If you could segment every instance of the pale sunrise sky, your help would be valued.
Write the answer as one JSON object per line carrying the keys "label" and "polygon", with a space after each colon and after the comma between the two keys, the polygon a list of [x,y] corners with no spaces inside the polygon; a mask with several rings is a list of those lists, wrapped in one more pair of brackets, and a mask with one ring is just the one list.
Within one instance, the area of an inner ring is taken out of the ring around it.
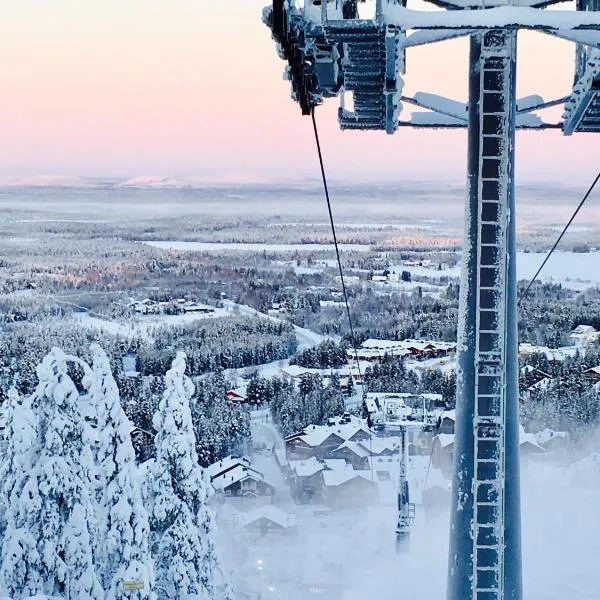
{"label": "pale sunrise sky", "polygon": [[[299,107],[289,99],[289,84],[282,79],[284,64],[277,56],[269,30],[261,23],[261,10],[268,0],[17,0],[3,3],[0,24],[0,175],[53,174],[111,176],[166,175],[212,179],[256,180],[318,177],[310,119],[300,115]],[[381,133],[339,132],[336,118],[337,100],[330,100],[318,112],[324,150],[332,178],[351,177],[356,180],[423,178],[463,180],[466,161],[466,133],[457,131],[429,131],[401,129],[394,137]],[[595,175],[600,137],[583,134],[565,138],[559,132],[519,133],[517,145],[518,176],[523,180],[539,180],[546,176],[565,181],[581,176],[587,184]],[[520,36],[519,96],[539,92],[546,100],[569,94],[573,77],[574,45],[539,34],[525,33]],[[405,93],[428,90],[465,101],[467,94],[467,41],[461,40],[408,51]],[[545,112],[548,120],[557,120],[561,109]]]}

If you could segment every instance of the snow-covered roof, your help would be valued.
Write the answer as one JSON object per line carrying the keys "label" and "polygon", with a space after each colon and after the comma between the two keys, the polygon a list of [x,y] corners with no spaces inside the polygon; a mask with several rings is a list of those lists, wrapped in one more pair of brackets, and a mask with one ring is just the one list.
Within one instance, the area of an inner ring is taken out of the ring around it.
{"label": "snow-covered roof", "polygon": [[583,355],[585,352],[583,348],[579,346],[567,346],[554,349],[543,346],[537,346],[527,343],[522,343],[518,345],[520,354],[544,354],[549,361],[563,361],[569,358],[573,358],[578,354]]}
{"label": "snow-covered roof", "polygon": [[282,373],[288,376],[293,378],[308,374],[310,371],[309,369],[302,367],[298,365],[289,365],[281,368]]}
{"label": "snow-covered roof", "polygon": [[276,524],[285,529],[296,527],[296,515],[288,513],[272,505],[264,505],[245,514],[242,518],[243,525],[247,526],[264,518]]}
{"label": "snow-covered roof", "polygon": [[455,348],[457,343],[453,342],[449,342],[434,340],[427,340],[407,339],[398,341],[396,340],[389,340],[367,339],[360,345],[365,349],[383,350],[406,349],[410,349],[411,348],[421,350],[431,349],[448,350]]}
{"label": "snow-covered roof", "polygon": [[438,439],[439,443],[442,448],[445,448],[453,444],[455,436],[456,435],[452,434],[441,433],[434,437],[436,438],[433,439]]}
{"label": "snow-covered roof", "polygon": [[289,461],[289,468],[299,477],[308,477],[324,470],[325,466],[314,457],[304,460],[299,460]]}
{"label": "snow-covered roof", "polygon": [[393,437],[380,438],[376,437],[371,437],[370,439],[359,442],[360,445],[371,454],[371,453],[376,455],[385,452],[386,450],[390,450],[394,452],[398,451],[400,444],[399,438]]}
{"label": "snow-covered roof", "polygon": [[600,375],[600,366],[596,366],[586,370],[585,373],[594,373]]}
{"label": "snow-covered roof", "polygon": [[544,378],[534,384],[533,384],[527,388],[529,391],[546,389],[552,382],[552,378],[548,377],[544,377]]}
{"label": "snow-covered roof", "polygon": [[370,452],[364,448],[361,444],[351,441],[346,441],[336,448],[333,452],[336,452],[340,450],[347,449],[357,455],[358,457],[365,458],[369,456]]}
{"label": "snow-covered roof", "polygon": [[348,440],[361,431],[365,432],[368,436],[370,434],[369,430],[362,419],[352,416],[349,423],[341,423],[339,419],[335,420],[334,424],[330,425],[310,425],[300,432],[287,437],[286,441],[296,438],[299,438],[309,446],[314,447],[321,445],[329,436],[334,435],[338,436],[343,440]]}
{"label": "snow-covered roof", "polygon": [[230,455],[206,467],[206,470],[211,477],[214,477],[221,473],[238,465],[250,466],[250,461],[246,458],[234,457]]}
{"label": "snow-covered roof", "polygon": [[541,431],[536,433],[535,436],[538,443],[542,446],[555,439],[568,440],[568,433],[561,431],[556,431],[549,428],[546,428]]}
{"label": "snow-covered roof", "polygon": [[597,333],[597,331],[593,326],[587,325],[578,325],[572,332],[572,334],[584,334]]}
{"label": "snow-covered roof", "polygon": [[453,421],[456,422],[456,416],[455,409],[450,409],[452,410],[447,410],[441,413],[440,418],[441,420],[448,419]]}
{"label": "snow-covered roof", "polygon": [[277,461],[279,465],[287,465],[288,463],[285,449],[283,448],[275,448],[274,451]]}
{"label": "snow-covered roof", "polygon": [[543,452],[546,450],[541,446],[540,446],[536,438],[535,434],[525,432],[523,425],[519,425],[519,442],[520,446],[525,444],[529,444],[535,447],[541,451],[539,452]]}
{"label": "snow-covered roof", "polygon": [[256,481],[260,481],[271,487],[276,488],[273,484],[265,480],[264,476],[259,472],[245,465],[241,464],[228,471],[215,476],[212,480],[212,484],[215,490],[220,491],[233,484],[248,479],[252,479]]}
{"label": "snow-covered roof", "polygon": [[352,466],[347,463],[345,459],[334,459],[328,458],[330,459],[324,459],[324,463],[327,469],[332,470],[342,470],[348,468],[352,469]]}
{"label": "snow-covered roof", "polygon": [[371,477],[371,471],[358,471],[351,469],[346,469],[344,470],[338,470],[324,471],[323,474],[324,484],[327,486],[338,486],[355,479],[360,478],[373,484]]}

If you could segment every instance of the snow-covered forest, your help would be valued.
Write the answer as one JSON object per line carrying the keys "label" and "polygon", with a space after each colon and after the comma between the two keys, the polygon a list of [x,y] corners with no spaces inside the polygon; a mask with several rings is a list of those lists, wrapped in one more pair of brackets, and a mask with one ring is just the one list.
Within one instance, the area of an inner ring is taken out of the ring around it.
{"label": "snow-covered forest", "polygon": [[[155,457],[138,466],[131,439],[132,424],[125,414],[107,355],[96,343],[90,347],[91,365],[54,347],[36,368],[38,383],[32,394],[22,397],[12,388],[5,410],[5,425],[2,437],[0,507],[0,591],[14,600],[38,596],[90,599],[147,598],[231,599],[230,591],[220,575],[218,553],[213,539],[214,519],[207,505],[212,489],[206,473],[199,464],[190,402],[194,394],[194,383],[186,376],[186,355],[178,352],[164,378],[164,390],[153,417]],[[81,394],[68,373],[68,364],[75,363],[84,371]]]}
{"label": "snow-covered forest", "polygon": [[[355,574],[367,570],[371,581],[389,581],[397,570],[393,550],[397,439],[375,431],[370,445],[348,440],[300,464],[287,450],[285,436],[356,419],[366,428],[364,396],[393,394],[427,400],[430,429],[411,445],[409,474],[417,508],[414,554],[401,568],[407,582],[427,565],[445,570],[449,433],[438,428],[438,419],[455,407],[456,371],[455,347],[460,265],[460,213],[438,230],[419,217],[395,213],[393,223],[367,222],[359,208],[369,190],[353,191],[340,217],[342,256],[355,335],[350,337],[333,249],[328,243],[326,222],[306,215],[306,207],[316,206],[317,194],[309,190],[302,210],[275,218],[266,213],[280,200],[281,188],[167,191],[174,211],[188,209],[190,197],[202,207],[201,225],[153,216],[162,199],[155,191],[120,190],[129,201],[130,225],[108,214],[99,201],[104,191],[24,191],[22,212],[10,213],[16,237],[0,239],[4,255],[0,277],[0,540],[0,597],[22,600],[29,598],[201,598],[207,600],[244,600],[262,597],[302,600],[322,588],[333,598],[364,597],[375,589],[381,598],[391,597],[383,584],[368,590]],[[519,309],[520,405],[524,449],[523,476],[531,508],[525,507],[525,526],[539,531],[545,485],[530,474],[565,479],[559,497],[566,506],[575,506],[575,492],[597,502],[595,466],[598,453],[600,347],[597,337],[572,337],[578,325],[600,331],[600,295],[593,271],[568,276],[536,283]],[[411,339],[418,345],[447,342],[442,353],[417,355],[384,350]],[[550,221],[522,240],[521,251],[535,249],[554,233]],[[568,546],[572,561],[564,558],[553,571],[586,564],[575,546]],[[597,257],[594,233],[586,232],[584,259]],[[249,214],[238,194],[256,198],[257,213]],[[414,600],[439,596],[433,582]],[[547,588],[533,586],[535,600],[551,598]],[[236,215],[216,215],[215,198]],[[50,214],[40,197],[51,199],[60,214]],[[182,246],[202,239],[202,250]],[[520,252],[522,262],[542,256]],[[355,346],[365,359],[355,365]],[[433,542],[440,552],[425,551]]]}

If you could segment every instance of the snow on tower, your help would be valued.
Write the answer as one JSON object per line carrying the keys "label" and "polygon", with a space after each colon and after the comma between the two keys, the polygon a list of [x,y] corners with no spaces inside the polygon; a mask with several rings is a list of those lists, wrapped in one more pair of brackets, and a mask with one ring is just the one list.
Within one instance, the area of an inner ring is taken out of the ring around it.
{"label": "snow on tower", "polygon": [[[143,505],[140,484],[137,476],[134,451],[130,436],[131,425],[121,406],[118,387],[113,377],[108,356],[97,344],[92,344],[90,348],[93,364],[92,372],[85,377],[84,382],[97,415],[97,443],[99,522],[99,572],[107,600],[127,598],[138,600],[149,597],[153,581],[152,564],[149,549],[149,530],[148,515]],[[139,586],[144,586],[140,589],[127,589]]]}
{"label": "snow on tower", "polygon": [[94,501],[90,476],[94,468],[91,450],[85,442],[84,427],[78,408],[79,395],[73,382],[67,374],[67,358],[60,349],[54,348],[36,369],[39,382],[33,394],[26,402],[33,408],[37,421],[37,435],[31,451],[24,456],[21,467],[24,477],[22,489],[15,489],[8,509],[0,572],[0,589],[16,600],[39,594],[63,597],[70,600],[102,600],[104,595],[95,572],[94,553],[95,520]]}
{"label": "snow on tower", "polygon": [[210,486],[206,472],[199,466],[189,402],[194,392],[193,382],[185,375],[186,355],[179,351],[165,377],[165,392],[152,422],[157,432],[155,439],[156,460],[152,470],[150,523],[152,548],[156,563],[156,588],[159,594],[169,598],[190,598],[212,600],[229,597],[227,591],[219,592],[217,581],[218,562],[213,539],[214,524],[212,516],[207,506]]}

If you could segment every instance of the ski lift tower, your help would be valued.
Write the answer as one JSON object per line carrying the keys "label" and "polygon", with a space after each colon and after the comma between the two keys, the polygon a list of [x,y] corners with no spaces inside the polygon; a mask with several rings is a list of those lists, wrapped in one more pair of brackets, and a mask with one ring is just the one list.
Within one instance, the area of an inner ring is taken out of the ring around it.
{"label": "ski lift tower", "polygon": [[[566,134],[600,131],[600,0],[577,0],[575,10],[544,11],[562,0],[430,0],[440,11],[410,10],[404,0],[376,0],[375,14],[368,19],[359,14],[359,0],[272,0],[272,5],[263,11],[263,20],[271,29],[281,57],[287,61],[286,73],[303,114],[308,114],[327,97],[340,96],[339,122],[342,129],[384,130],[392,134],[402,127],[447,128],[463,127],[468,129],[468,170],[458,342],[457,412],[447,600],[522,600],[518,418],[518,363],[514,172],[515,129],[557,129]],[[516,100],[517,30],[530,29],[577,43],[574,88],[568,96],[546,102],[538,95]],[[468,104],[464,104],[431,94],[419,93],[410,98],[402,95],[406,49],[460,36],[470,36]],[[562,122],[546,123],[535,112],[554,105],[565,105]],[[409,103],[428,110],[403,119],[402,104]],[[351,107],[344,101],[350,93],[354,102]]]}

